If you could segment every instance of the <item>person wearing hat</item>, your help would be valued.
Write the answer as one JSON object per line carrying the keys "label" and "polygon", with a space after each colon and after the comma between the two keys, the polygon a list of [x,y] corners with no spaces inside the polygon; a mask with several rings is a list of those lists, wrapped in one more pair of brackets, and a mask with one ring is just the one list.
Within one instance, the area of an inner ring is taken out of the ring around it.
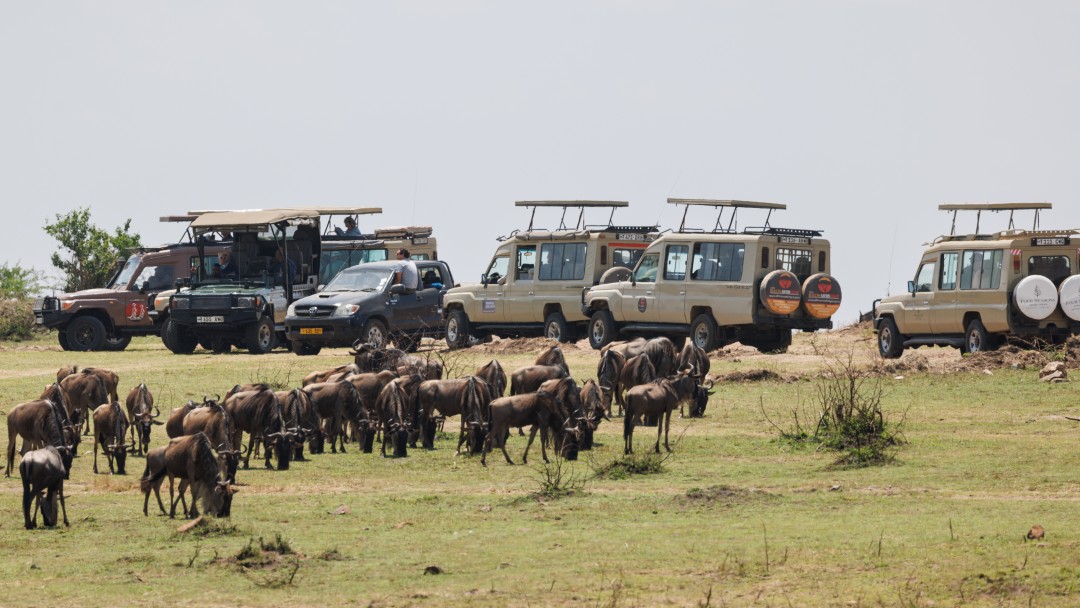
{"label": "person wearing hat", "polygon": [[419,280],[418,270],[415,263],[411,259],[411,255],[408,249],[404,248],[400,248],[396,253],[398,262],[394,277],[394,283],[404,285],[408,293],[414,293]]}
{"label": "person wearing hat", "polygon": [[335,232],[338,236],[357,237],[363,236],[362,234],[357,226],[356,221],[352,216],[346,216],[344,223],[346,228],[344,231],[339,227],[335,227]]}

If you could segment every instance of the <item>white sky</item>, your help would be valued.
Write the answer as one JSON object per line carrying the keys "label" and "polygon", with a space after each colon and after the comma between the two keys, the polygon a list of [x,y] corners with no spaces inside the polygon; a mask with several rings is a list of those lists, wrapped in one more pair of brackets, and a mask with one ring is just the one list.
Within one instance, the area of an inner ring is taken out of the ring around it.
{"label": "white sky", "polygon": [[[360,226],[431,223],[459,282],[475,280],[486,265],[499,237],[525,225],[528,217],[511,202],[529,199],[609,199],[630,201],[631,207],[615,215],[618,223],[677,225],[678,215],[666,197],[731,198],[787,203],[772,225],[823,229],[833,245],[833,272],[844,288],[845,303],[835,320],[847,324],[890,286],[896,294],[912,276],[923,243],[948,230],[948,215],[935,209],[940,202],[1050,201],[1056,208],[1043,216],[1043,227],[1080,227],[1080,35],[1080,2],[766,2],[639,2],[622,0],[527,3],[494,1],[260,2],[25,2],[0,4],[0,200],[7,223],[0,261],[47,270],[54,243],[41,229],[55,214],[90,205],[94,223],[109,230],[129,217],[147,245],[175,240],[183,231],[157,217],[196,208],[243,208],[317,204],[383,206],[384,214]],[[1005,217],[993,216],[983,222],[1004,228]]]}

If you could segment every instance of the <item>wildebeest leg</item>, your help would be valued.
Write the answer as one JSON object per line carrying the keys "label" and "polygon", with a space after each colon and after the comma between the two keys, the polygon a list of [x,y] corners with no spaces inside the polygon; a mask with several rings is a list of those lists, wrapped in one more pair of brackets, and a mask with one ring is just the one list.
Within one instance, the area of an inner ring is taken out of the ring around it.
{"label": "wildebeest leg", "polygon": [[8,431],[9,439],[6,462],[5,477],[10,477],[10,474],[13,467],[15,450],[15,445],[17,432],[9,423]]}
{"label": "wildebeest leg", "polygon": [[26,476],[22,479],[23,487],[23,509],[26,529],[34,529],[36,526],[36,505],[33,518],[31,518],[30,507],[35,498],[36,492],[34,492],[29,478]]}
{"label": "wildebeest leg", "polygon": [[[254,444],[255,438],[254,432],[250,436],[248,445],[245,453],[244,460],[244,469],[248,469],[252,448]],[[242,444],[242,438],[241,440],[241,446]]]}
{"label": "wildebeest leg", "polygon": [[[508,429],[506,432],[502,432],[498,433],[499,436],[500,446],[504,455],[504,457],[507,463],[513,465],[514,463],[510,458],[507,451],[506,446],[508,438]],[[495,435],[494,428],[489,434],[489,438]],[[527,448],[526,450],[526,456],[527,454]]]}
{"label": "wildebeest leg", "polygon": [[[660,440],[664,425],[664,416],[662,413],[657,415],[657,439],[654,448],[655,453],[660,453]],[[666,444],[666,435],[665,437],[665,446]]]}
{"label": "wildebeest leg", "polygon": [[[170,486],[171,504],[169,515],[170,518],[175,518],[175,508],[182,498],[186,488],[186,481],[182,478],[179,485],[179,492],[180,496],[177,498],[172,498],[172,486]],[[188,509],[185,502],[184,511],[186,515]]]}
{"label": "wildebeest leg", "polygon": [[[171,504],[174,500],[174,486],[175,478],[171,475],[169,475],[170,487],[170,498]],[[186,514],[188,511],[188,506],[182,492],[177,500],[183,507],[183,512]],[[174,512],[169,517],[174,517]],[[163,508],[162,508],[163,515],[165,512]],[[173,510],[176,508],[173,506]],[[183,483],[183,480],[180,481]]]}
{"label": "wildebeest leg", "polygon": [[671,452],[668,439],[670,428],[670,421],[672,409],[666,410],[664,429],[664,442],[665,448],[667,452]]}
{"label": "wildebeest leg", "polygon": [[97,458],[98,450],[99,437],[95,434],[94,439],[94,456],[93,473],[98,474]]}
{"label": "wildebeest leg", "polygon": [[624,454],[628,455],[632,454],[632,439],[634,424],[633,415],[628,407],[624,412]]}
{"label": "wildebeest leg", "polygon": [[63,488],[63,479],[60,479],[57,485],[57,491],[62,512],[63,516],[63,521],[66,527],[70,527],[69,521],[66,512],[66,506],[64,493]]}
{"label": "wildebeest leg", "polygon": [[56,526],[57,520],[56,487],[54,486],[48,488],[47,494],[41,510],[44,526],[51,528]]}
{"label": "wildebeest leg", "polygon": [[[460,455],[460,450],[465,441],[466,437],[466,428],[465,413],[463,412],[459,415],[460,420],[460,424],[459,439],[456,452],[456,455]],[[490,442],[486,442],[490,446]]]}

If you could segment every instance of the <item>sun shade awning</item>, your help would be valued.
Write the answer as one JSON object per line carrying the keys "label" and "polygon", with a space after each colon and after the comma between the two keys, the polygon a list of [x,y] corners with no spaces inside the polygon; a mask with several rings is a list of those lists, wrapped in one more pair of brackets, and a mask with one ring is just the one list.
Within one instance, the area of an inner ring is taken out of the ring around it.
{"label": "sun shade awning", "polygon": [[381,214],[384,210],[380,207],[360,207],[338,206],[306,206],[301,209],[312,211],[324,216],[337,215],[362,215]]}
{"label": "sun shade awning", "polygon": [[939,210],[946,211],[1000,211],[1029,210],[1052,209],[1052,203],[1044,202],[1019,202],[1017,203],[967,203],[945,204],[939,205]]}
{"label": "sun shade awning", "polygon": [[231,211],[223,212],[211,212],[200,215],[191,222],[192,229],[215,229],[230,230],[264,226],[297,220],[318,220],[319,214],[315,211],[303,209],[274,209],[270,210]]}
{"label": "sun shade awning", "polygon": [[516,201],[514,206],[523,207],[588,207],[598,207],[619,208],[628,207],[630,203],[623,201],[574,200],[558,201],[546,201]]}
{"label": "sun shade awning", "polygon": [[747,201],[731,200],[695,199],[669,198],[667,203],[676,205],[699,206],[722,207],[751,208],[773,210],[786,210],[786,204]]}

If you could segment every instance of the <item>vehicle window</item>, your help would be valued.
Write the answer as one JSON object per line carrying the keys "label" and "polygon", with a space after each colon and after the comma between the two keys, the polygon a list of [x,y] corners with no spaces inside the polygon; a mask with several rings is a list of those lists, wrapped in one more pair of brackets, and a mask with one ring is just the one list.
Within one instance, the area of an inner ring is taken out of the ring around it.
{"label": "vehicle window", "polygon": [[958,253],[954,252],[950,252],[942,254],[941,278],[939,284],[939,289],[944,290],[950,290],[955,289],[957,280],[957,265]]}
{"label": "vehicle window", "polygon": [[637,282],[655,282],[659,263],[659,254],[649,254],[642,256],[634,273],[634,280]]}
{"label": "vehicle window", "polygon": [[917,292],[928,292],[932,291],[932,285],[935,274],[935,262],[929,262],[923,264],[919,269],[916,280],[915,280]]}
{"label": "vehicle window", "polygon": [[780,269],[789,271],[796,275],[800,280],[804,280],[812,274],[812,263],[811,265],[812,253],[810,250],[786,248],[777,248],[776,253],[776,269]]}
{"label": "vehicle window", "polygon": [[172,265],[164,265],[162,266],[149,266],[142,269],[142,270],[132,283],[133,289],[141,289],[145,282],[149,290],[173,289],[174,285],[174,273]]}
{"label": "vehicle window", "polygon": [[540,253],[540,261],[539,280],[580,280],[584,278],[587,245],[583,243],[548,243],[541,245]]}
{"label": "vehicle window", "polygon": [[440,266],[432,266],[430,267],[426,267],[420,270],[421,279],[423,288],[442,288],[445,284],[445,283]]}
{"label": "vehicle window", "polygon": [[533,280],[536,260],[536,248],[534,244],[529,246],[517,246],[517,260],[515,265],[516,271],[515,276],[516,280]]}
{"label": "vehicle window", "polygon": [[123,268],[117,276],[113,284],[114,287],[126,287],[130,282],[134,273],[143,259],[141,255],[132,255],[126,262]]}
{"label": "vehicle window", "polygon": [[1028,275],[1042,275],[1054,282],[1054,284],[1059,286],[1062,281],[1071,275],[1070,260],[1067,256],[1031,256],[1028,261]]}
{"label": "vehicle window", "polygon": [[688,246],[684,245],[673,245],[667,247],[665,263],[664,279],[669,280],[679,281],[685,279],[687,262]]}
{"label": "vehicle window", "polygon": [[363,263],[387,260],[387,249],[339,250],[324,250],[321,255],[320,276],[320,282],[326,283],[342,270]]}
{"label": "vehicle window", "polygon": [[978,289],[997,289],[1000,284],[1003,250],[975,250],[963,252],[960,276],[960,286],[961,290]]}
{"label": "vehicle window", "polygon": [[393,277],[393,271],[389,269],[366,269],[356,269],[345,272],[341,272],[325,286],[325,291],[382,291]]}
{"label": "vehicle window", "polygon": [[692,280],[715,281],[740,281],[742,276],[745,247],[745,243],[695,243],[691,274]]}
{"label": "vehicle window", "polygon": [[623,267],[632,269],[639,259],[644,251],[644,248],[616,248],[612,250],[612,267]]}
{"label": "vehicle window", "polygon": [[488,282],[496,282],[502,278],[505,277],[509,267],[509,256],[499,256],[494,259],[485,275]]}
{"label": "vehicle window", "polygon": [[[203,259],[203,269],[202,276],[208,276],[213,266],[219,263],[219,259],[217,254],[208,254]],[[194,271],[198,269],[199,265],[199,260],[198,256],[190,256],[189,261],[190,268],[192,269],[192,276],[196,275]]]}

